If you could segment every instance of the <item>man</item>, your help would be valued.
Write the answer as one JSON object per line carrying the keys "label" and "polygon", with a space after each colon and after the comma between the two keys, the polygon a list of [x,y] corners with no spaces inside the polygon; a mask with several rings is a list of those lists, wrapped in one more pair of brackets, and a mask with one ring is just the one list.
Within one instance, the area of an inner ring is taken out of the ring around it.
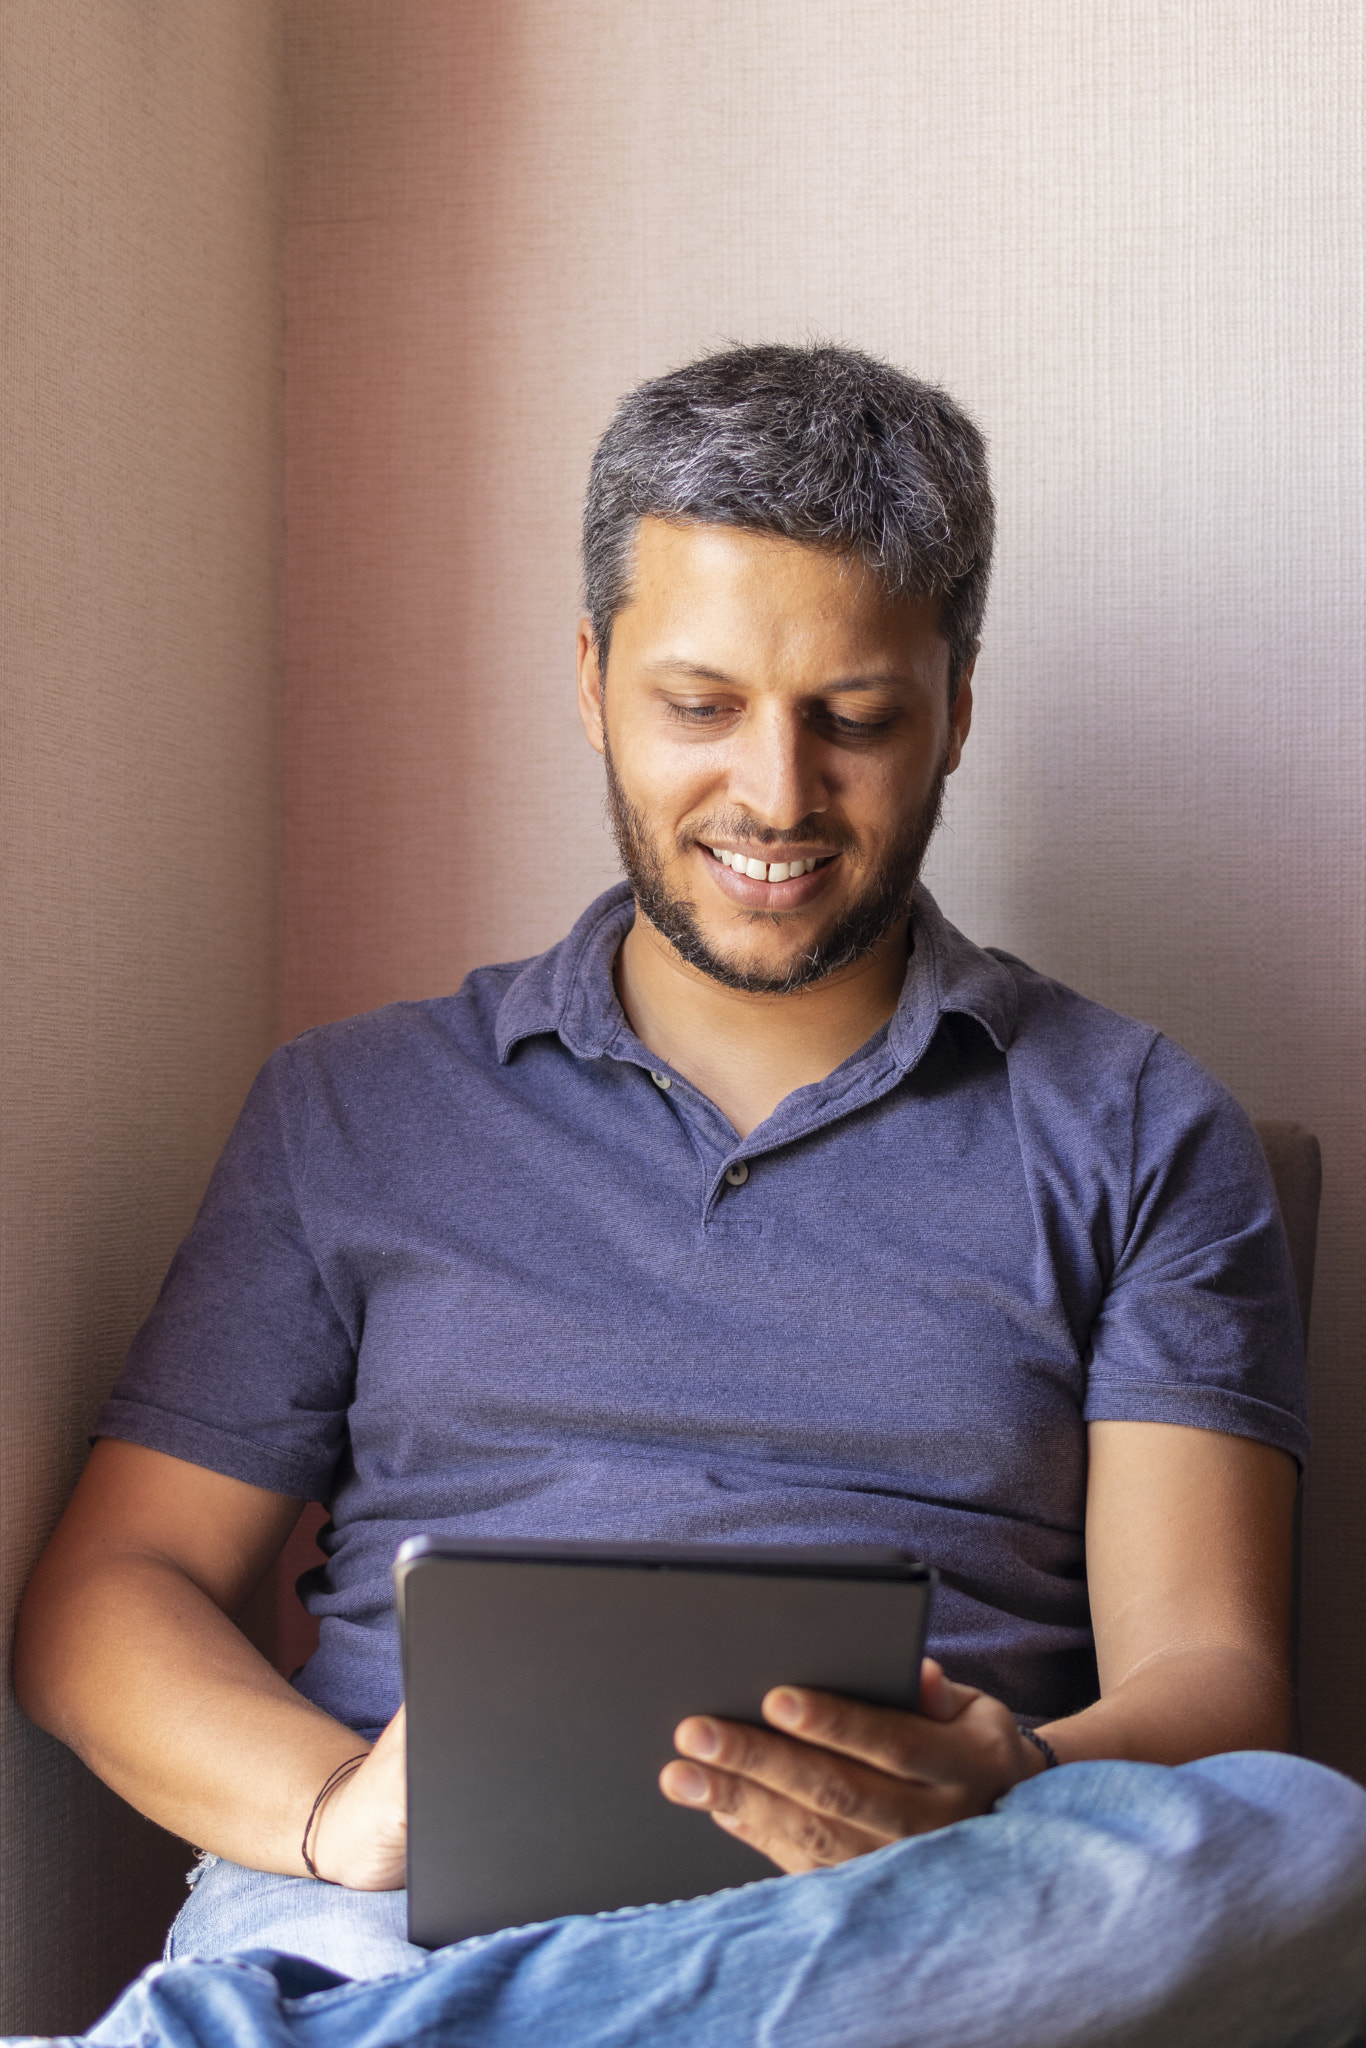
{"label": "man", "polygon": [[[404,2028],[462,2041],[1342,2041],[1366,2011],[1366,1800],[1339,1779],[1276,1752],[1289,1742],[1290,1521],[1304,1435],[1301,1345],[1285,1243],[1256,1136],[1224,1090],[1170,1043],[955,933],[916,881],[948,778],[963,756],[993,517],[981,437],[946,396],[850,350],[760,347],[710,357],[629,396],[596,454],[588,493],[578,694],[627,874],[546,957],[473,975],[457,997],[395,1007],[306,1035],[267,1064],[101,1423],[90,1465],[29,1593],[16,1668],[25,1705],[128,1799],[209,1853],[170,1945],[175,1958],[282,1950],[356,1978],[403,1969]],[[403,1723],[388,1570],[398,1541],[419,1530],[524,1536],[893,1543],[938,1565],[943,1589],[916,1716],[778,1689],[764,1731],[686,1720],[661,1790],[747,1840],[800,1882],[455,1948],[428,1964],[403,1939]],[[295,1686],[273,1674],[232,1624],[309,1496],[330,1502],[329,1564],[309,1593],[322,1643]],[[156,2039],[165,1998],[282,1997],[330,1979],[185,1965],[108,2023]],[[397,2024],[375,1988],[327,1991],[329,2039]]]}

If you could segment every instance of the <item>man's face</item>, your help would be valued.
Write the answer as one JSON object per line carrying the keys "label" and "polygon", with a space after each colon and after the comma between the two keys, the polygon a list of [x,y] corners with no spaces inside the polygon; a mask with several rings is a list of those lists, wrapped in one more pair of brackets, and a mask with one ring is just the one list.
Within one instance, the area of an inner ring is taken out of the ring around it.
{"label": "man's face", "polygon": [[949,650],[938,629],[938,599],[891,600],[862,565],[817,548],[738,528],[649,520],[638,527],[632,597],[614,621],[605,689],[587,620],[579,627],[579,706],[590,741],[607,759],[609,802],[622,857],[642,911],[690,963],[729,986],[767,992],[792,991],[842,968],[877,946],[906,914],[912,885],[936,821],[945,776],[957,767],[971,714],[968,674],[949,708]]}

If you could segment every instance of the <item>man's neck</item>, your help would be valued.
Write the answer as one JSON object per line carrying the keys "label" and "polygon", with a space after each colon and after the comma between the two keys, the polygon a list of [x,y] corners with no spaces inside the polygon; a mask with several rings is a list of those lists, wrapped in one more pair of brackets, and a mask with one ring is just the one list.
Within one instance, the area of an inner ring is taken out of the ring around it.
{"label": "man's neck", "polygon": [[796,1089],[822,1080],[868,1040],[893,1014],[901,993],[908,952],[908,928],[900,922],[874,951],[840,972],[792,995],[760,995],[727,988],[687,962],[639,910],[616,958],[616,986],[623,1009],[640,1042],[713,1101],[743,1139]]}

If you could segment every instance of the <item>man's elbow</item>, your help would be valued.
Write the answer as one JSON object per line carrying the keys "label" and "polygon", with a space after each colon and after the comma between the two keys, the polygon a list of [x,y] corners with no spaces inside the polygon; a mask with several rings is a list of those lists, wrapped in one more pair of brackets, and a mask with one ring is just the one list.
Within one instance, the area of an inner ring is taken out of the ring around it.
{"label": "man's elbow", "polygon": [[67,1584],[65,1573],[54,1570],[48,1558],[40,1561],[18,1611],[12,1657],[12,1684],[18,1704],[29,1720],[46,1732],[71,1742],[67,1727],[77,1680],[77,1666],[72,1654],[71,1612],[73,1589]]}

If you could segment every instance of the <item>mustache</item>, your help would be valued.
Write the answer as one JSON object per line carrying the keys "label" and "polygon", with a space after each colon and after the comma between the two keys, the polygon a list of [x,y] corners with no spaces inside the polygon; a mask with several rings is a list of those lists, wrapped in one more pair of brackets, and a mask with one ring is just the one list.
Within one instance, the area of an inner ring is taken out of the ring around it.
{"label": "mustache", "polygon": [[796,845],[821,847],[832,854],[849,851],[855,842],[849,834],[835,831],[816,817],[801,820],[794,828],[778,829],[761,826],[745,813],[737,811],[705,819],[698,825],[677,836],[676,846],[679,853],[694,845],[708,846],[717,841],[733,841],[768,848]]}

